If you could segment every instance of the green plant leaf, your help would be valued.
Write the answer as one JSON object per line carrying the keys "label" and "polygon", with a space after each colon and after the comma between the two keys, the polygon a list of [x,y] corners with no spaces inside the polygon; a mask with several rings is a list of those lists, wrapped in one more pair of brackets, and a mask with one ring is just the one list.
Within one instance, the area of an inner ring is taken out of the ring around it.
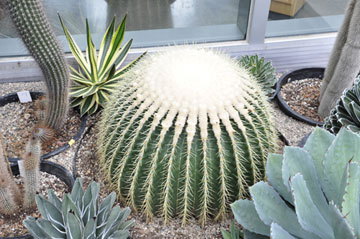
{"label": "green plant leaf", "polygon": [[70,213],[68,213],[67,216],[66,230],[68,239],[78,239],[82,238],[83,232],[83,228],[82,224],[79,219],[74,214]]}
{"label": "green plant leaf", "polygon": [[101,73],[103,66],[104,62],[106,58],[106,55],[111,44],[111,41],[113,37],[115,25],[115,18],[114,16],[111,22],[111,23],[107,29],[100,45],[99,52],[99,60],[100,58],[99,66],[99,70]]}
{"label": "green plant leaf", "polygon": [[235,218],[237,222],[249,231],[259,234],[263,235],[270,236],[270,228],[269,226],[264,224],[264,223],[260,218],[255,208],[255,206],[253,202],[248,200],[239,200],[230,205],[232,209]]}
{"label": "green plant leaf", "polygon": [[279,154],[269,154],[268,159],[266,165],[266,175],[268,180],[276,191],[286,200],[291,204],[294,205],[291,193],[285,186],[283,182],[281,168],[282,170],[282,166],[283,156]]}
{"label": "green plant leaf", "polygon": [[60,15],[61,14],[58,14],[60,22],[70,47],[70,49],[75,58],[77,62],[81,67],[84,71],[88,78],[90,78],[90,71],[88,62],[86,60],[82,54],[82,52],[80,48],[78,47],[73,38],[68,30],[65,26]]}
{"label": "green plant leaf", "polygon": [[326,158],[324,162],[325,182],[324,191],[329,201],[333,200],[336,205],[341,205],[342,201],[342,188],[341,179],[347,166],[347,164],[351,159],[355,162],[360,162],[360,147],[357,145],[360,145],[360,137],[354,133],[351,132],[345,129],[341,129],[326,154]]}
{"label": "green plant leaf", "polygon": [[42,229],[37,225],[36,220],[36,219],[30,216],[28,216],[23,222],[26,228],[30,234],[34,237],[38,239],[50,239]]}
{"label": "green plant leaf", "polygon": [[[303,176],[299,173],[291,178],[291,186],[295,204],[295,208],[298,220],[301,225],[304,229],[317,235],[322,238],[334,239],[334,234],[331,227],[321,214],[319,210],[313,201],[310,194]],[[317,184],[315,183],[309,183],[312,184]],[[316,182],[315,180],[311,182]]]}
{"label": "green plant leaf", "polygon": [[325,155],[328,149],[335,138],[335,136],[327,131],[319,127],[317,127],[311,134],[305,144],[304,147],[305,150],[308,151],[311,156],[315,166],[317,174],[318,174],[322,188],[324,185],[324,168],[323,164],[325,157]]}
{"label": "green plant leaf", "polygon": [[86,24],[87,40],[87,44],[88,50],[87,48],[88,57],[90,65],[90,69],[91,69],[90,73],[91,77],[90,78],[93,83],[99,82],[98,81],[98,76],[97,63],[96,50],[91,38],[91,35],[89,27],[88,21],[86,18]]}
{"label": "green plant leaf", "polygon": [[360,202],[360,167],[359,163],[351,162],[348,168],[348,175],[344,198],[342,204],[342,212],[346,217],[348,221],[354,229],[356,235],[360,237],[360,206],[359,208]]}
{"label": "green plant leaf", "polygon": [[285,147],[284,152],[284,158],[282,171],[284,184],[288,184],[290,178],[294,176],[298,173],[301,173],[307,183],[307,187],[310,193],[310,197],[320,212],[326,220],[329,220],[329,210],[328,206],[327,201],[322,191],[321,184],[312,182],[319,182],[319,178],[316,171],[314,163],[309,153],[303,149],[295,147]]}
{"label": "green plant leaf", "polygon": [[41,218],[37,219],[37,221],[38,226],[49,236],[49,238],[55,239],[54,238],[58,239],[63,238],[65,239],[66,237],[66,235],[65,228],[61,228],[64,230],[60,230],[56,227],[55,227],[50,221]]}
{"label": "green plant leaf", "polygon": [[332,200],[329,205],[332,215],[331,217],[333,222],[332,221],[332,226],[334,231],[335,237],[337,239],[354,239],[356,238],[351,227],[348,223],[344,216],[341,213]]}
{"label": "green plant leaf", "polygon": [[275,190],[265,182],[259,182],[250,188],[250,192],[254,202],[256,210],[259,216],[264,223],[269,226],[274,222],[280,225],[287,231],[293,235],[302,238],[320,238],[315,235],[311,233],[304,230],[301,226],[297,220],[297,217],[294,211],[288,207]]}
{"label": "green plant leaf", "polygon": [[274,239],[296,239],[296,238],[292,236],[280,226],[278,224],[274,223],[272,223],[271,226],[271,238]]}

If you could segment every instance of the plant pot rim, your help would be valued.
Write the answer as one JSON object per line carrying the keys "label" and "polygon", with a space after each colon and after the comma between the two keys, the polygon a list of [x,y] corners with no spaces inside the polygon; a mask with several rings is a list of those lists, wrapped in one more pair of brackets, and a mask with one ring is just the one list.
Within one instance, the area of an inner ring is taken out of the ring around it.
{"label": "plant pot rim", "polygon": [[[42,160],[40,163],[40,170],[41,172],[45,172],[51,174],[55,176],[65,183],[68,188],[69,191],[71,191],[75,181],[71,172],[61,165],[53,162],[49,161]],[[26,235],[11,237],[0,237],[0,239],[29,239],[34,238],[29,234],[24,234]],[[20,158],[14,158],[15,162],[11,167],[12,172],[16,175],[19,174],[19,168],[17,162]]]}
{"label": "plant pot rim", "polygon": [[[55,150],[42,155],[40,159],[47,159],[59,154],[63,152],[67,149],[71,147],[70,142],[75,142],[80,138],[84,131],[86,127],[86,122],[87,118],[88,117],[84,116],[79,119],[81,119],[81,123],[80,128],[76,134],[72,137],[71,141],[60,147],[55,149]],[[9,103],[11,103],[18,102],[18,98],[17,93],[11,93],[0,97],[0,107],[1,107]],[[45,94],[42,92],[32,92],[31,90],[30,94],[33,100]],[[13,163],[13,158],[9,158],[9,162]]]}
{"label": "plant pot rim", "polygon": [[304,73],[302,72],[307,72],[309,75],[317,73],[317,74],[321,73],[323,76],[325,69],[326,68],[320,67],[310,67],[308,68],[302,68],[296,69],[290,72],[284,73],[279,80],[276,85],[276,99],[278,103],[279,107],[285,114],[310,125],[317,126],[323,126],[324,122],[316,121],[300,114],[296,112],[288,106],[288,105],[283,99],[280,94],[281,87],[287,83],[293,81],[298,80],[302,80],[301,78],[295,79],[291,77]]}

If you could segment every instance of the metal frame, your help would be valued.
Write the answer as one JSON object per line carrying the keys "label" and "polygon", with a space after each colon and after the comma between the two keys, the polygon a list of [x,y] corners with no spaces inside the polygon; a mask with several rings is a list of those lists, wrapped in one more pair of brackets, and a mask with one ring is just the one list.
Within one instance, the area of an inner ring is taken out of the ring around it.
{"label": "metal frame", "polygon": [[[299,36],[271,38],[265,38],[266,28],[270,6],[270,0],[251,0],[247,33],[246,40],[196,44],[197,47],[206,47],[219,49],[233,57],[238,57],[248,54],[258,54],[272,61],[278,72],[282,72],[300,67],[315,66],[326,66],[332,46],[336,37],[336,33],[330,33]],[[13,82],[42,80],[42,75],[35,61],[30,57],[13,57],[9,58],[0,58],[0,82]],[[124,64],[134,59],[146,50],[150,53],[164,50],[168,47],[151,47],[149,48],[137,48],[130,50],[129,56]],[[74,59],[71,54],[67,54],[67,59],[70,64],[76,64]]]}

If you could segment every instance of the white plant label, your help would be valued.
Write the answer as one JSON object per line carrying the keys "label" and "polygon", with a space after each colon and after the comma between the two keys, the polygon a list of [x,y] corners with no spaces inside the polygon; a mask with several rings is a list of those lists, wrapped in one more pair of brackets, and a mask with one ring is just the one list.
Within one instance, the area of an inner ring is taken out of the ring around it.
{"label": "white plant label", "polygon": [[32,101],[32,99],[29,91],[20,91],[22,92],[17,92],[18,97],[21,103],[33,102]]}

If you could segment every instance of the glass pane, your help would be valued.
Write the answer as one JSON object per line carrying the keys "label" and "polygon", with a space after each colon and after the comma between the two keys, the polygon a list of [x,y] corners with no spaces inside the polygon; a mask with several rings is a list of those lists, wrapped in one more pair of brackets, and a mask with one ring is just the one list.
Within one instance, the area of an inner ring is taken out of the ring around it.
{"label": "glass pane", "polygon": [[331,32],[336,32],[339,28],[343,19],[344,14],[348,0],[271,0],[271,4],[266,33],[266,37],[272,37],[309,34]]}
{"label": "glass pane", "polygon": [[[245,39],[250,4],[250,0],[137,0],[61,0],[43,0],[44,6],[56,33],[68,52],[67,44],[60,25],[57,14],[61,15],[67,27],[81,48],[85,49],[86,41],[84,36],[85,32],[85,18],[89,19],[90,29],[96,45],[98,46],[105,31],[115,14],[118,25],[127,12],[127,25],[126,40],[134,38],[133,47],[143,47],[178,44],[224,41]],[[19,40],[7,12],[3,11],[0,14],[0,56],[17,55],[26,55],[26,50]]]}

